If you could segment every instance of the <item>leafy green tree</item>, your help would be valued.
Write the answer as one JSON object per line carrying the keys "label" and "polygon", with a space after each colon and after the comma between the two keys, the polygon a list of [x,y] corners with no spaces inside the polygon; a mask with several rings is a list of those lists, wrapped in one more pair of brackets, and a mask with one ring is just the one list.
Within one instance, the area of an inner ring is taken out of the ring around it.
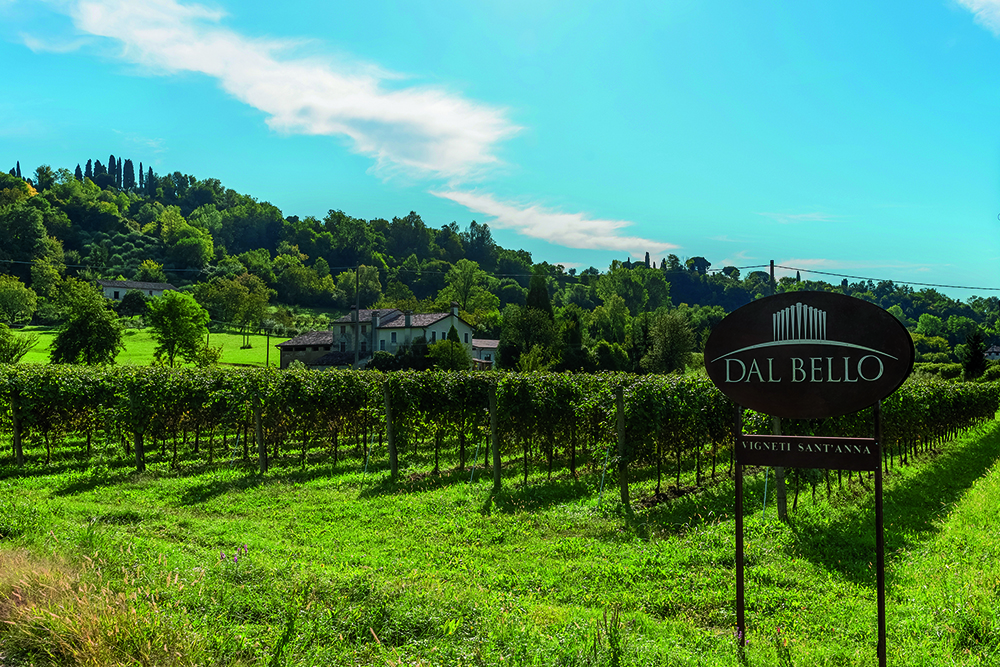
{"label": "leafy green tree", "polygon": [[446,280],[451,290],[451,294],[459,304],[460,308],[465,311],[469,311],[469,302],[474,292],[484,288],[487,280],[487,273],[480,269],[478,263],[465,259],[460,259],[446,275]]}
{"label": "leafy green tree", "polygon": [[[466,231],[461,233],[460,237],[463,244],[466,258],[476,262],[486,271],[492,271],[496,268],[499,254],[499,249],[493,238],[488,224],[480,224],[473,220]],[[530,255],[526,265],[531,266]]]}
{"label": "leafy green tree", "polygon": [[16,176],[0,173],[0,207],[25,201],[31,197],[36,193],[34,189],[24,181]]}
{"label": "leafy green tree", "polygon": [[385,239],[387,252],[394,257],[405,257],[412,253],[417,255],[418,259],[422,260],[429,259],[431,255],[431,245],[433,238],[433,231],[425,225],[420,216],[416,212],[412,211],[403,218],[394,217],[387,229]]}
{"label": "leafy green tree", "polygon": [[34,333],[20,334],[14,334],[7,325],[0,323],[0,364],[16,364],[38,343],[39,335]]}
{"label": "leafy green tree", "polygon": [[50,356],[52,363],[112,364],[119,352],[124,349],[122,326],[109,301],[91,285],[81,280],[71,277],[66,279],[60,289],[60,304],[68,314],[50,346]]}
{"label": "leafy green tree", "polygon": [[340,273],[337,277],[336,284],[337,289],[344,293],[347,304],[353,305],[355,301],[356,284],[360,295],[360,308],[366,308],[377,302],[382,292],[378,269],[374,267],[361,265],[357,275],[353,270]]}
{"label": "leafy green tree", "polygon": [[49,165],[41,165],[35,169],[35,188],[40,192],[48,190],[54,186],[56,181],[55,173]]}
{"label": "leafy green tree", "polygon": [[471,355],[465,346],[460,341],[456,327],[452,326],[446,339],[429,345],[427,354],[433,362],[434,366],[443,370],[468,370],[471,365]]}
{"label": "leafy green tree", "polygon": [[133,277],[133,280],[141,282],[166,283],[167,279],[163,269],[163,265],[150,259],[145,259],[139,264]]}
{"label": "leafy green tree", "polygon": [[0,319],[10,324],[29,321],[34,314],[38,304],[37,294],[30,288],[25,286],[17,277],[8,275],[0,275]]}
{"label": "leafy green tree", "polygon": [[[596,288],[598,296],[606,303],[614,296],[620,297],[633,317],[645,310],[649,299],[649,295],[646,289],[639,269],[627,269],[620,265],[613,265],[611,269],[600,277],[597,282]],[[664,291],[668,296],[669,292],[668,287]],[[662,282],[662,286],[666,287],[666,283]]]}
{"label": "leafy green tree", "polygon": [[165,360],[168,366],[173,367],[178,357],[193,363],[197,361],[199,353],[205,345],[204,341],[208,333],[207,326],[209,314],[190,294],[174,291],[167,291],[161,296],[152,300],[149,305],[150,315],[149,322],[153,332],[153,337],[157,344],[154,352],[158,360]]}
{"label": "leafy green tree", "polygon": [[603,340],[625,346],[629,333],[631,318],[628,309],[623,298],[615,294],[610,296],[606,302],[594,309],[590,322],[590,332],[593,340]]}
{"label": "leafy green tree", "polygon": [[919,315],[916,332],[928,337],[944,337],[947,333],[944,321],[940,317],[927,313]]}
{"label": "leafy green tree", "polygon": [[695,337],[689,322],[682,312],[677,310],[655,314],[651,329],[652,347],[642,359],[641,366],[646,372],[661,373],[683,372],[690,361],[695,345]]}
{"label": "leafy green tree", "polygon": [[545,311],[535,308],[509,305],[504,309],[498,353],[498,363],[505,368],[516,368],[521,356],[537,345],[550,349],[549,358],[557,360],[561,351],[561,342],[558,329],[553,319]]}
{"label": "leafy green tree", "polygon": [[437,249],[439,258],[450,263],[455,263],[463,259],[465,253],[461,237],[457,223],[453,222],[442,227],[439,231],[435,233],[433,242]]}
{"label": "leafy green tree", "polygon": [[134,317],[143,316],[148,313],[148,303],[150,299],[142,292],[138,290],[128,290],[116,307],[117,313],[122,317]]}
{"label": "leafy green tree", "polygon": [[0,209],[0,260],[12,260],[19,264],[12,264],[8,270],[13,274],[26,279],[30,273],[30,262],[45,256],[47,249],[46,241],[47,237],[42,214],[38,209],[25,203],[18,203]]}
{"label": "leafy green tree", "polygon": [[31,279],[32,289],[40,296],[47,299],[51,299],[55,297],[58,291],[62,278],[61,274],[62,266],[53,262],[45,260],[36,260],[31,267]]}

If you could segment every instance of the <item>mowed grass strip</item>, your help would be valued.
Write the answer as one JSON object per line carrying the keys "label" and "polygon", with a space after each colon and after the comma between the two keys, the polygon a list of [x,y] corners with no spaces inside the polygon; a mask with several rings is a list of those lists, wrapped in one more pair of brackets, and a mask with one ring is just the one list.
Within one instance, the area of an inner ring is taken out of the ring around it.
{"label": "mowed grass strip", "polygon": [[[237,333],[213,332],[208,336],[208,343],[214,347],[222,347],[221,364],[264,366],[266,362],[273,366],[279,366],[279,352],[274,346],[289,338],[253,334],[249,336],[250,348],[243,349],[243,336]],[[156,345],[150,328],[142,329],[126,329],[123,338],[126,347],[116,358],[116,363],[127,365],[151,365],[155,359],[154,352]],[[39,343],[23,358],[22,363],[45,364],[50,363],[50,346],[56,334],[56,329],[45,327],[26,327],[21,331],[39,334]]]}
{"label": "mowed grass strip", "polygon": [[[54,664],[155,664],[732,665],[738,661],[732,634],[734,621],[732,484],[729,480],[630,516],[613,500],[616,481],[610,473],[600,494],[602,462],[597,456],[576,481],[567,475],[548,481],[541,461],[524,488],[517,465],[506,467],[502,494],[490,495],[490,475],[452,470],[427,477],[431,459],[410,458],[405,482],[391,483],[380,452],[367,468],[357,455],[335,464],[320,455],[302,467],[294,456],[280,460],[262,477],[236,457],[214,466],[190,465],[175,472],[153,452],[149,472],[137,476],[118,449],[95,443],[95,456],[85,465],[66,455],[51,467],[0,468],[0,554],[0,654]],[[997,665],[997,504],[1000,500],[1000,429],[994,421],[944,446],[942,454],[894,471],[885,481],[891,665]],[[853,483],[805,491],[789,526],[775,521],[772,498],[763,514],[764,478],[759,474],[747,483],[748,665],[872,665],[875,655],[874,531],[870,481],[853,476]],[[633,497],[650,495],[655,479],[636,482]]]}

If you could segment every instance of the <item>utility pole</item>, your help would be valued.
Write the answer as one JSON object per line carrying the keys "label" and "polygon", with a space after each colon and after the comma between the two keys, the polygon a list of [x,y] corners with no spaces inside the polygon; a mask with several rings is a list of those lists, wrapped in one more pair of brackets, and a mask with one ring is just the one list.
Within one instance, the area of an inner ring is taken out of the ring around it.
{"label": "utility pole", "polygon": [[[787,508],[787,499],[785,479],[785,468],[782,466],[775,466],[775,475],[776,505],[779,520],[786,523],[788,519]],[[776,292],[776,285],[774,273],[774,260],[770,260],[770,292],[773,296]],[[781,435],[781,421],[780,417],[772,417],[772,435]]]}
{"label": "utility pole", "polygon": [[359,361],[360,333],[360,299],[359,284],[360,264],[355,268],[356,276],[356,285],[355,289],[356,295],[355,315],[354,338],[354,368],[357,369]]}

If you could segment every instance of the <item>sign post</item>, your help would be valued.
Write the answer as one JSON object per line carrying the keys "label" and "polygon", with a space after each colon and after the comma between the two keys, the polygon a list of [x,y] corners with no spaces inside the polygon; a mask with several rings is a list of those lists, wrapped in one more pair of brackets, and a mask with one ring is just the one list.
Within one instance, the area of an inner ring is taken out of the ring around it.
{"label": "sign post", "polygon": [[[763,298],[733,312],[715,327],[705,347],[705,365],[710,378],[737,405],[735,417],[736,529],[736,605],[737,637],[741,647],[746,638],[743,520],[743,470],[746,465],[867,471],[874,474],[877,566],[878,654],[880,667],[886,666],[884,551],[882,491],[881,400],[895,391],[912,371],[915,350],[908,332],[892,315],[870,303],[838,294],[819,292],[794,292]],[[742,408],[750,408],[777,418],[816,419],[838,416],[874,406],[874,432],[871,438],[743,434]]]}

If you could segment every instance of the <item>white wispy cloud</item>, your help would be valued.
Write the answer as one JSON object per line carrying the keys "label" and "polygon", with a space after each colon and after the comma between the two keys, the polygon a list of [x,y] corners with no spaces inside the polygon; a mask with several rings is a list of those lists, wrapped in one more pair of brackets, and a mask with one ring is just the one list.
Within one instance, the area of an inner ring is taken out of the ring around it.
{"label": "white wispy cloud", "polygon": [[419,176],[460,180],[472,178],[500,162],[495,152],[498,144],[518,131],[503,109],[472,101],[438,87],[402,84],[403,77],[372,66],[362,67],[333,59],[302,58],[289,55],[300,43],[251,38],[220,26],[224,13],[196,4],[183,4],[174,0],[79,0],[68,4],[68,12],[79,32],[115,40],[121,45],[120,58],[158,73],[194,72],[214,77],[225,92],[268,115],[267,124],[274,130],[291,133],[348,137],[354,151],[374,158],[378,167],[389,173],[401,171]]}
{"label": "white wispy cloud", "polygon": [[634,223],[627,221],[589,218],[582,213],[567,213],[550,210],[536,204],[524,204],[501,201],[492,194],[453,190],[430,192],[435,196],[451,200],[473,211],[490,217],[490,223],[497,227],[511,230],[529,237],[572,248],[625,251],[636,255],[647,251],[654,255],[679,246],[673,244],[627,235],[622,231]]}
{"label": "white wispy cloud", "polygon": [[958,3],[973,13],[975,21],[989,30],[996,36],[1000,37],[1000,0],[958,0]]}
{"label": "white wispy cloud", "polygon": [[790,224],[808,222],[827,222],[837,220],[840,216],[820,212],[812,212],[792,214],[785,213],[759,212],[758,215],[770,218],[781,224]]}
{"label": "white wispy cloud", "polygon": [[[90,40],[86,38],[59,41],[51,38],[42,38],[26,33],[21,33],[20,38],[25,45],[34,52],[69,53],[78,50],[90,42]],[[0,0],[0,4],[4,1]]]}

